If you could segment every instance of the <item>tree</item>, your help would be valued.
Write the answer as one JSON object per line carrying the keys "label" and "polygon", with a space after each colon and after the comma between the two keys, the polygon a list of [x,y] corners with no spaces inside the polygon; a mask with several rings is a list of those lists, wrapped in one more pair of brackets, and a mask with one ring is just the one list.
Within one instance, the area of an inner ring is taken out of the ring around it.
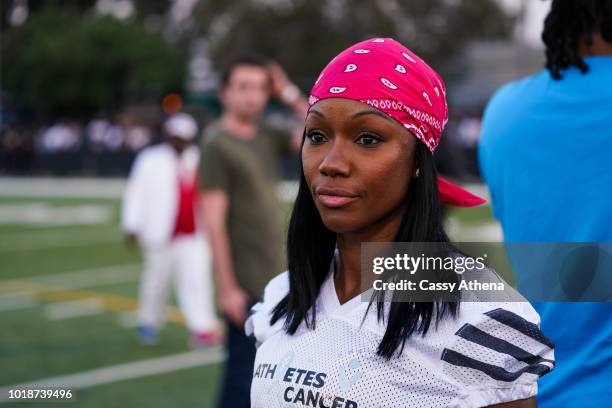
{"label": "tree", "polygon": [[256,52],[278,60],[298,82],[304,88],[311,86],[314,79],[327,62],[341,50],[353,43],[370,37],[387,36],[397,39],[421,56],[442,74],[450,74],[452,70],[447,63],[469,42],[477,38],[505,37],[510,34],[513,22],[493,0],[320,0],[208,0],[197,5],[194,14],[200,28],[200,36],[207,39],[212,58],[219,67],[237,54],[247,52]]}
{"label": "tree", "polygon": [[20,107],[34,114],[41,120],[50,120],[62,116],[85,118],[99,111],[113,113],[129,102],[158,101],[167,91],[181,92],[186,74],[186,57],[183,50],[174,48],[165,42],[160,34],[148,32],[138,21],[120,21],[91,12],[75,13],[45,8],[31,16],[23,26],[7,30],[2,50],[2,88],[9,92]]}

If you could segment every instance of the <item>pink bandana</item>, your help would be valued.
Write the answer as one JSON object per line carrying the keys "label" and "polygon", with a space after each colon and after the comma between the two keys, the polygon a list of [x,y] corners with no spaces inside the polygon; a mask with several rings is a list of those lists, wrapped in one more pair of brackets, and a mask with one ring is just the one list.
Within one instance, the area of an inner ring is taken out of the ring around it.
{"label": "pink bandana", "polygon": [[[420,58],[398,42],[390,38],[375,38],[358,43],[341,52],[324,68],[312,89],[308,102],[310,107],[323,98],[344,98],[362,102],[380,110],[396,120],[428,147],[433,154],[439,143],[442,133],[448,119],[448,109],[445,96],[446,88],[440,76]],[[485,200],[439,177],[438,186],[442,202],[464,207],[482,204]]]}

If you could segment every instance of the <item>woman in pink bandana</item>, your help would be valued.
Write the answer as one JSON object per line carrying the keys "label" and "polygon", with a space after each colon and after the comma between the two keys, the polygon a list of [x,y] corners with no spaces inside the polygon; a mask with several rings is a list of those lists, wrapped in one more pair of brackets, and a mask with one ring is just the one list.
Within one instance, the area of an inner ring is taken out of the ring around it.
{"label": "woman in pink bandana", "polygon": [[537,379],[554,368],[553,344],[539,331],[539,317],[528,303],[460,302],[441,299],[429,302],[385,302],[385,294],[362,301],[361,244],[368,242],[449,242],[441,221],[440,202],[466,207],[481,204],[484,200],[437,176],[432,154],[438,145],[448,116],[444,82],[424,61],[393,39],[377,38],[360,42],[338,54],[322,71],[311,92],[301,154],[302,176],[290,223],[287,243],[288,269],[267,284],[262,301],[254,306],[244,329],[255,338],[258,348],[251,391],[252,407],[475,407],[494,406],[518,408],[536,406]]}

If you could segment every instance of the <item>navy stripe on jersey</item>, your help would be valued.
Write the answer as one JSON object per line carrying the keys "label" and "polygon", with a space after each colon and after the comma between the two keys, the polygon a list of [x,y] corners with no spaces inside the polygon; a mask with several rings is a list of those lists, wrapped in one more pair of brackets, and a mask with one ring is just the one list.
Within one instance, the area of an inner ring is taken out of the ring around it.
{"label": "navy stripe on jersey", "polygon": [[491,335],[470,324],[466,324],[455,334],[460,337],[484,347],[491,349],[497,352],[509,355],[520,361],[530,365],[542,362],[548,362],[554,366],[554,362],[532,354],[512,344],[507,341]]}
{"label": "navy stripe on jersey", "polygon": [[489,317],[512,328],[537,341],[547,346],[552,349],[554,348],[554,344],[551,340],[544,336],[537,325],[525,319],[514,313],[504,309],[500,308],[484,313]]}
{"label": "navy stripe on jersey", "polygon": [[501,367],[481,362],[457,352],[449,349],[444,349],[441,359],[450,364],[457,366],[470,368],[478,370],[498,381],[510,382],[514,381],[524,373],[529,373],[541,376],[545,374],[551,370],[551,368],[542,364],[535,364],[527,366],[515,372],[510,372]]}

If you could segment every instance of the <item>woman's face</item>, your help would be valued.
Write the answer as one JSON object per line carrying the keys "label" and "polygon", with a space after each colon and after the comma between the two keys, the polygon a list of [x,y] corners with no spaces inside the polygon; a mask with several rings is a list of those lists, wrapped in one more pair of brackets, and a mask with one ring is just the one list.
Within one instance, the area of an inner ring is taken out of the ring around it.
{"label": "woman's face", "polygon": [[320,100],[310,110],[306,120],[304,144],[302,150],[302,159],[304,175],[316,206],[326,227],[337,233],[355,232],[394,220],[399,224],[407,204],[405,198],[412,178],[417,167],[414,159],[417,140],[397,122],[380,111],[360,102],[337,98]]}

